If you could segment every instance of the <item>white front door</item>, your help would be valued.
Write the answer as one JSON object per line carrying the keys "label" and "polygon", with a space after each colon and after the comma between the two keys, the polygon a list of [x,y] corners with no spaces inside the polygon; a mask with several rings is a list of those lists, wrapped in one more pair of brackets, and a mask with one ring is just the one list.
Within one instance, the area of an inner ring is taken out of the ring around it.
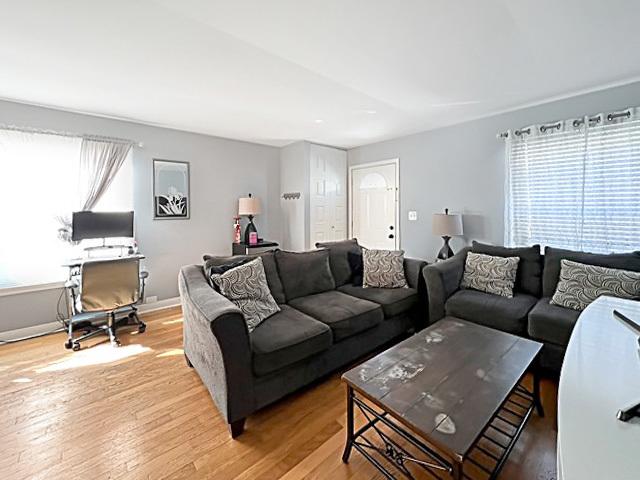
{"label": "white front door", "polygon": [[351,168],[351,193],[352,197],[351,206],[352,234],[362,246],[372,249],[398,249],[398,200],[397,161],[386,163],[369,166],[355,167]]}
{"label": "white front door", "polygon": [[347,197],[346,193],[347,173],[347,164],[346,151],[312,144],[310,148],[310,188],[311,192],[309,205],[310,211],[310,244],[307,248],[314,248],[316,242],[321,242],[343,240],[347,238]]}

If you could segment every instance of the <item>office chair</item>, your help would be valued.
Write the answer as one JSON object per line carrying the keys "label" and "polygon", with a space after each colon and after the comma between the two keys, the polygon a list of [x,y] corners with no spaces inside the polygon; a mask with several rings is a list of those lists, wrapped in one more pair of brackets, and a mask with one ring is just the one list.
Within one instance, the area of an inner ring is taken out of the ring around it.
{"label": "office chair", "polygon": [[[140,333],[145,332],[146,326],[138,317],[136,305],[142,301],[148,272],[140,270],[140,260],[136,258],[120,258],[88,261],[81,265],[78,274],[65,284],[69,292],[71,316],[68,325],[68,337],[64,347],[76,351],[81,348],[80,342],[102,333],[108,334],[112,346],[120,346],[116,330],[122,324],[137,325]],[[74,330],[84,330],[84,334],[75,339],[73,334]]]}

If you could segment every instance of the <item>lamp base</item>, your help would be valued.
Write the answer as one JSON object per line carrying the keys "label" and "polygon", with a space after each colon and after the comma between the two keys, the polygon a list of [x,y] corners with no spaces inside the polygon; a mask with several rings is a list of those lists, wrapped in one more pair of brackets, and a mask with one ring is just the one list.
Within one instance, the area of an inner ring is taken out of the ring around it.
{"label": "lamp base", "polygon": [[437,258],[437,259],[441,260],[445,260],[453,256],[455,254],[454,253],[449,244],[449,242],[451,238],[450,236],[443,236],[444,244],[443,246],[438,253]]}
{"label": "lamp base", "polygon": [[250,242],[250,234],[254,232],[257,234],[257,230],[253,222],[253,217],[251,214],[249,217],[248,215],[249,222],[246,227],[245,229],[244,240],[244,244],[249,246]]}

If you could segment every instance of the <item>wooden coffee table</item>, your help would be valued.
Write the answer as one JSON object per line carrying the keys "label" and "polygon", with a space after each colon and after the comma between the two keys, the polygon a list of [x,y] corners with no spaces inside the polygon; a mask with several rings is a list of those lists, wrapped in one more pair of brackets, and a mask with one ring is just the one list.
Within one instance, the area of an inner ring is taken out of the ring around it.
{"label": "wooden coffee table", "polygon": [[[534,408],[542,417],[543,411],[540,401],[538,373],[534,363],[542,347],[540,343],[454,318],[448,317],[345,373],[342,378],[347,384],[347,439],[342,461],[347,462],[353,447],[357,450],[390,480],[402,476],[412,479],[416,478],[493,479],[498,475]],[[528,369],[533,371],[533,387],[530,391],[521,383]],[[364,425],[355,430],[354,413],[357,408],[365,418]]]}

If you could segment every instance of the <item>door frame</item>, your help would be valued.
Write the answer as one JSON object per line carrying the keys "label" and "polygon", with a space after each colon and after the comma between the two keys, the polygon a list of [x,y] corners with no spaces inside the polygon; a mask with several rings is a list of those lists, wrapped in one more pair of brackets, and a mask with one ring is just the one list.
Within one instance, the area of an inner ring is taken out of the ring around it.
{"label": "door frame", "polygon": [[379,166],[391,165],[395,165],[396,189],[396,227],[395,225],[396,232],[395,236],[396,242],[396,249],[401,249],[401,230],[400,226],[401,222],[400,213],[400,167],[399,158],[392,158],[390,159],[358,164],[350,165],[348,171],[348,218],[348,237],[353,239],[353,187],[352,183],[354,170],[362,169]]}

